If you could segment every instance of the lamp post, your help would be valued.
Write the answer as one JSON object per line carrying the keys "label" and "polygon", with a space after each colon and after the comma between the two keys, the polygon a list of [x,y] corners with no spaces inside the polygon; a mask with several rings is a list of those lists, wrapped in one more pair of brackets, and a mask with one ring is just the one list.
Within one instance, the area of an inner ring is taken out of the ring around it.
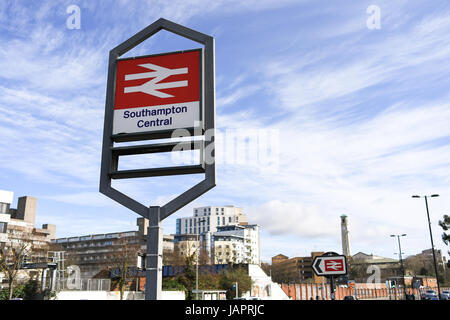
{"label": "lamp post", "polygon": [[[436,257],[434,247],[431,225],[429,213],[427,198],[427,196],[424,196],[414,195],[411,197],[416,198],[425,198],[425,201],[427,214],[429,229],[430,236],[431,242],[434,266],[437,284],[438,294],[438,298],[441,299],[440,288],[438,276],[438,272],[437,268]],[[429,197],[437,197],[440,195],[436,194],[434,194]]]}
{"label": "lamp post", "polygon": [[407,299],[406,287],[405,278],[405,271],[402,258],[402,254],[400,241],[400,237],[406,236],[406,234],[398,235],[394,235],[394,234],[390,236],[393,237],[397,237],[398,241],[399,251],[399,257],[401,266],[401,270],[403,279],[403,287],[405,298],[406,301]]}
{"label": "lamp post", "polygon": [[200,219],[198,222],[198,228],[196,233],[197,237],[197,242],[198,246],[196,252],[197,250],[196,257],[196,300],[198,300],[198,267],[199,261],[198,257],[200,253],[199,251],[200,247],[199,235],[200,233],[200,222],[205,222],[205,219]]}

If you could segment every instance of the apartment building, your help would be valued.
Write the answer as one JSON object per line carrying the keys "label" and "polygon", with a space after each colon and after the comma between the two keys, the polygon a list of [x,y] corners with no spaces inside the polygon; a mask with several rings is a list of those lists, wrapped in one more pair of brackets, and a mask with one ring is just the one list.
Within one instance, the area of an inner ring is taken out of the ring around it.
{"label": "apartment building", "polygon": [[230,263],[243,263],[260,264],[259,226],[255,225],[249,225],[246,217],[242,209],[232,206],[225,206],[221,207],[213,206],[194,208],[192,217],[179,218],[176,222],[176,233],[174,239],[176,249],[183,255],[193,255],[197,259],[197,255],[201,256],[202,263],[213,263],[217,264]]}
{"label": "apartment building", "polygon": [[[147,230],[149,224],[147,219],[139,218],[137,220],[138,231],[129,231],[109,233],[78,236],[63,238],[59,238],[52,241],[52,251],[65,251],[65,262],[66,266],[75,265],[80,268],[82,278],[90,278],[94,277],[103,271],[111,270],[126,265],[130,268],[142,266],[141,258],[146,252]],[[173,236],[169,235],[163,235],[163,251],[173,251]]]}
{"label": "apartment building", "polygon": [[29,196],[18,197],[17,209],[11,207],[14,197],[14,193],[10,191],[0,190],[0,246],[18,246],[24,243],[28,244],[27,261],[33,262],[46,261],[51,239],[55,239],[56,226],[52,224],[45,224],[40,228],[35,228],[35,222],[37,206],[37,198]]}
{"label": "apartment building", "polygon": [[212,254],[215,264],[233,263],[254,264],[260,264],[260,253],[259,230],[259,225],[231,225],[229,226],[218,227],[218,231],[212,234],[211,241]]}
{"label": "apartment building", "polygon": [[247,219],[243,212],[242,208],[238,208],[230,205],[228,206],[219,207],[211,206],[194,208],[194,213],[192,217],[178,218],[176,221],[176,235],[193,234],[201,234],[207,232],[213,233],[217,231],[217,227],[232,225],[243,225],[247,224]]}

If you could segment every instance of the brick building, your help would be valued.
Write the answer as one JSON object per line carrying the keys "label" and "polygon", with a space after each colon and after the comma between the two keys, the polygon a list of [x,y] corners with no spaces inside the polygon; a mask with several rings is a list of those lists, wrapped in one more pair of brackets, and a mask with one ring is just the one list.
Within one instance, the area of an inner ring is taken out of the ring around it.
{"label": "brick building", "polygon": [[317,277],[314,273],[312,267],[312,263],[315,257],[323,254],[323,252],[312,252],[311,256],[303,257],[297,257],[289,258],[281,254],[277,255],[272,258],[272,264],[271,268],[272,278],[275,282],[282,283],[286,283],[293,282],[297,283],[308,282],[321,283],[323,277]]}

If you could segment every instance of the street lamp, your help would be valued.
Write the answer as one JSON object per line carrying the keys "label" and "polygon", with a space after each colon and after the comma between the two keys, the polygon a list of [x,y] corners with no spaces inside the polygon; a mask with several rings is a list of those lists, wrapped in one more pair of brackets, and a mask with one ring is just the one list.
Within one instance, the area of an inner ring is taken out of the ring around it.
{"label": "street lamp", "polygon": [[197,242],[198,246],[196,252],[197,250],[196,257],[196,300],[198,300],[198,267],[199,261],[198,257],[200,253],[199,251],[200,247],[199,235],[200,233],[200,222],[204,222],[203,223],[207,220],[203,219],[200,219],[198,222],[198,228],[196,233],[197,237]]}
{"label": "street lamp", "polygon": [[405,297],[405,301],[407,298],[406,290],[405,275],[405,270],[403,265],[402,254],[401,246],[400,241],[400,237],[406,236],[406,234],[398,235],[394,235],[394,234],[389,236],[396,238],[397,236],[399,248],[399,256],[401,267],[402,274],[403,280],[403,288]]}
{"label": "street lamp", "polygon": [[[425,201],[427,214],[429,229],[430,236],[431,242],[434,265],[434,266],[436,277],[438,292],[438,298],[441,299],[440,288],[439,282],[438,275],[437,267],[436,258],[433,241],[431,225],[429,213],[427,198],[427,196],[425,196],[413,195],[412,198],[425,198]],[[429,197],[437,197],[440,195],[436,194],[433,194]]]}

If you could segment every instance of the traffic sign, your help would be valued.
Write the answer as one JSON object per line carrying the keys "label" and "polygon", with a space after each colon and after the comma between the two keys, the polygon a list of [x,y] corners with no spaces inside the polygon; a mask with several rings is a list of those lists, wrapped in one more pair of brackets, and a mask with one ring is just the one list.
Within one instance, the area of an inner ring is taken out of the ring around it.
{"label": "traffic sign", "polygon": [[327,256],[323,255],[321,256],[317,256],[313,261],[312,266],[313,270],[317,276],[325,276],[346,275],[347,273],[347,266],[346,257],[342,255]]}

